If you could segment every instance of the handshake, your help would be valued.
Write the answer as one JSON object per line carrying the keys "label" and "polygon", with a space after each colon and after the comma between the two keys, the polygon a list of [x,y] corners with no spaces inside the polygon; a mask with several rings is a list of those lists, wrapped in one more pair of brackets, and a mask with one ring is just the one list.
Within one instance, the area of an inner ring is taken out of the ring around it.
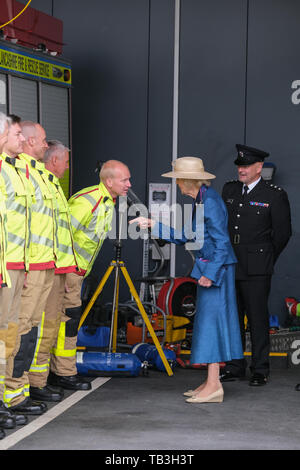
{"label": "handshake", "polygon": [[152,228],[154,227],[155,221],[154,220],[143,217],[138,217],[134,219],[133,218],[130,222],[129,220],[129,224],[137,223],[141,229]]}
{"label": "handshake", "polygon": [[[137,223],[141,229],[153,228],[155,222],[154,220],[143,217],[138,217],[128,222],[130,223],[129,224]],[[212,286],[212,280],[203,275],[201,275],[201,276],[198,280],[198,284],[202,287],[208,288]]]}

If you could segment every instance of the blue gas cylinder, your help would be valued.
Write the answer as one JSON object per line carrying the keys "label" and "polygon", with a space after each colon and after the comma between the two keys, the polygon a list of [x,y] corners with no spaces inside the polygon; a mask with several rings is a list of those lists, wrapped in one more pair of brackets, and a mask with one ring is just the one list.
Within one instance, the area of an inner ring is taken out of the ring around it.
{"label": "blue gas cylinder", "polygon": [[[161,371],[165,371],[166,370],[158,351],[155,345],[150,344],[146,343],[139,343],[134,345],[132,349],[133,354],[137,355],[141,362],[147,362]],[[174,369],[176,362],[176,356],[175,352],[167,348],[163,348],[163,351],[166,358],[170,365],[171,369]]]}
{"label": "blue gas cylinder", "polygon": [[92,377],[101,376],[138,376],[142,367],[142,363],[136,355],[129,353],[96,352],[92,351],[87,351],[83,352],[77,352],[76,366],[77,368],[78,374]]}

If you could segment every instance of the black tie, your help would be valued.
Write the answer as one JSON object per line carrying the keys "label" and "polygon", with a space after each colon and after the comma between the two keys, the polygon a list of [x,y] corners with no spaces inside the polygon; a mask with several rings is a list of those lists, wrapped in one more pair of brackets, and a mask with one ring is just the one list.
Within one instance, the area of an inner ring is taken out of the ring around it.
{"label": "black tie", "polygon": [[247,195],[249,189],[247,185],[244,186],[243,195],[243,197],[244,199]]}

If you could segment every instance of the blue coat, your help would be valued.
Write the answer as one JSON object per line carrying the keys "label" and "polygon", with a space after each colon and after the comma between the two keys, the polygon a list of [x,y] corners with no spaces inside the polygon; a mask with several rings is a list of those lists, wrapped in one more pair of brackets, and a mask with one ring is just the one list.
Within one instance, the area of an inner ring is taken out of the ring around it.
{"label": "blue coat", "polygon": [[152,234],[157,237],[181,245],[191,241],[200,244],[194,249],[195,263],[191,275],[198,280],[203,275],[212,280],[214,284],[209,288],[198,286],[196,312],[193,328],[191,363],[205,363],[224,362],[233,359],[239,359],[243,357],[239,324],[236,303],[235,289],[234,266],[237,261],[229,238],[227,226],[228,220],[227,209],[221,197],[213,188],[204,186],[200,190],[196,199],[193,204],[192,233],[191,238],[186,227],[181,230],[176,230],[159,223],[155,224]]}

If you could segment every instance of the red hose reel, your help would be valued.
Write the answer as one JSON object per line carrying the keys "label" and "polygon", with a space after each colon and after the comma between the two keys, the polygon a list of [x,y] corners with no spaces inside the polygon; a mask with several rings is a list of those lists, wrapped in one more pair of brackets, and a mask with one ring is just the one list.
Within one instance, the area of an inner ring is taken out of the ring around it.
{"label": "red hose reel", "polygon": [[158,294],[156,305],[168,315],[186,316],[192,323],[195,315],[196,307],[197,281],[194,279],[187,277],[180,277],[171,279],[164,283]]}

